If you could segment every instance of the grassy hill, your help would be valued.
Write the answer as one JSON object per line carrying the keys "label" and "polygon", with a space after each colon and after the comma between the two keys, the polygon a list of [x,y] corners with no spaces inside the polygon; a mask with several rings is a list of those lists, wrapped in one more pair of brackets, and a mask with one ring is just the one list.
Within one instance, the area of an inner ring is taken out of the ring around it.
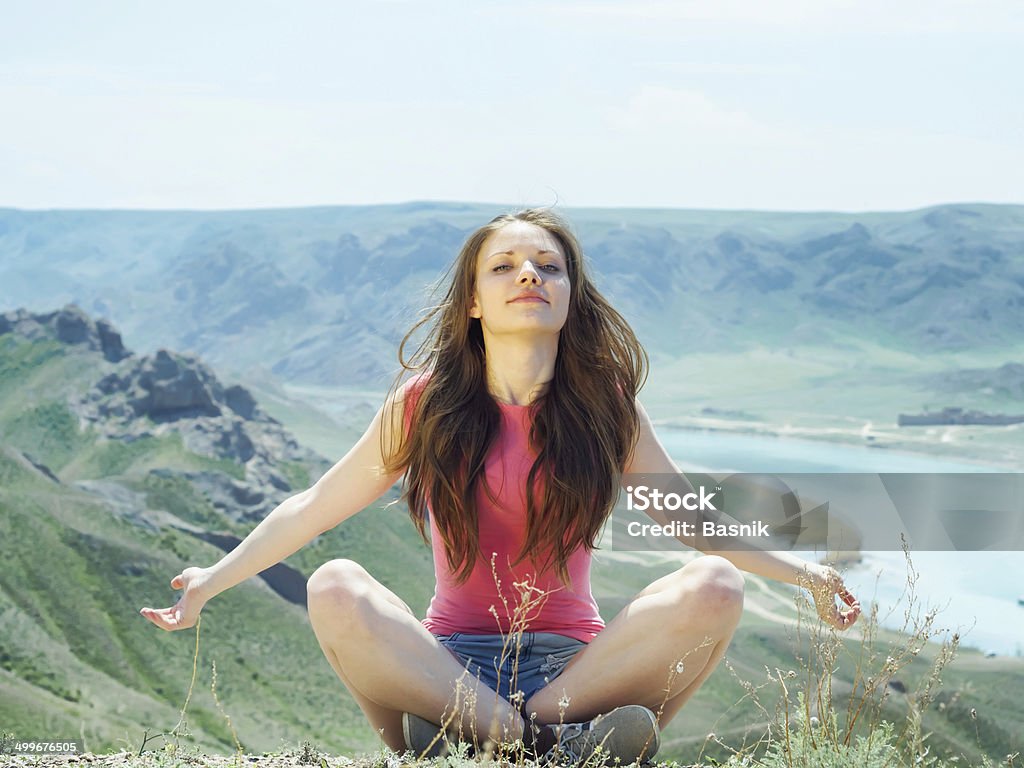
{"label": "grassy hill", "polygon": [[[116,747],[118,739],[139,740],[144,729],[169,729],[176,722],[191,677],[193,641],[184,635],[163,633],[138,616],[138,607],[173,603],[169,580],[187,564],[212,564],[224,553],[171,523],[182,522],[243,536],[248,529],[215,510],[180,474],[170,481],[153,470],[245,473],[245,467],[189,452],[172,437],[123,443],[102,439],[80,427],[61,397],[98,379],[97,361],[88,354],[65,353],[57,342],[19,342],[11,334],[0,337],[0,554],[5,564],[0,574],[0,720],[8,730],[81,734],[95,750]],[[219,694],[245,743],[264,748],[322,733],[336,750],[371,749],[375,744],[354,703],[343,694],[313,635],[303,607],[286,602],[255,578],[213,601],[204,612],[198,691],[189,709],[192,731],[210,748],[234,743],[209,691],[211,664],[217,661]],[[380,517],[402,519],[397,509],[369,510],[346,526],[319,538],[287,562],[308,576],[321,563],[338,556],[378,561],[377,577],[422,609],[428,597],[422,574],[430,556],[410,526],[389,525],[395,536],[381,535]],[[122,489],[131,501],[119,506],[93,491],[99,483]]]}

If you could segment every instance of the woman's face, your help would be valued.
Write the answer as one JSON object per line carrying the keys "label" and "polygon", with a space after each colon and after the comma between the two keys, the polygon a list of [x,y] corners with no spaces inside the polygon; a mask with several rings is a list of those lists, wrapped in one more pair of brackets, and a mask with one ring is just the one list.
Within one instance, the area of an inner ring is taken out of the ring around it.
{"label": "woman's face", "polygon": [[469,316],[480,319],[485,334],[495,336],[506,334],[558,334],[567,318],[571,289],[565,256],[556,238],[546,229],[526,222],[514,221],[505,225],[486,239],[477,256],[476,282]]}

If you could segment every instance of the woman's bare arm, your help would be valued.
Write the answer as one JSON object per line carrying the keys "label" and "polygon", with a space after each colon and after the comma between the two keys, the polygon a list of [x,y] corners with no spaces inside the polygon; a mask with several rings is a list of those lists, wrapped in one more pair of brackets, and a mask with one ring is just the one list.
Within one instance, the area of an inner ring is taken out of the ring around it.
{"label": "woman's bare arm", "polygon": [[304,546],[317,536],[339,524],[379,498],[400,478],[401,473],[385,473],[381,444],[382,430],[388,430],[387,446],[398,446],[402,421],[402,397],[400,393],[383,405],[355,446],[310,488],[284,500],[234,549],[213,566],[206,568],[187,568],[170,582],[173,589],[183,589],[184,593],[175,606],[165,609],[142,608],[141,614],[164,629],[183,629],[193,626],[204,604],[215,596],[283,560]]}
{"label": "woman's bare arm", "polygon": [[[807,588],[812,592],[820,616],[837,628],[846,628],[855,622],[860,612],[861,606],[854,596],[846,589],[841,576],[835,569],[825,565],[804,560],[788,552],[760,550],[708,552],[726,558],[738,568],[764,577]],[[678,482],[686,487],[687,492],[693,492],[693,488],[671,459],[655,433],[650,418],[638,400],[637,407],[640,423],[638,441],[625,467],[624,474],[670,474],[679,476]],[[698,541],[693,537],[679,537],[680,542],[696,548]],[[837,608],[834,601],[837,595],[849,607]]]}

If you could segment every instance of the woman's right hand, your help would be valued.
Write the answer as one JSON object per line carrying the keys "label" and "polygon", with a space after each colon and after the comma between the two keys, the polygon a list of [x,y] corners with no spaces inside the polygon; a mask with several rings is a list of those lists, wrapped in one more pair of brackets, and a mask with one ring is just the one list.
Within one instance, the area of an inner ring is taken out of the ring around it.
{"label": "woman's right hand", "polygon": [[159,627],[169,631],[186,629],[194,626],[203,607],[210,598],[204,591],[209,577],[208,569],[196,567],[188,567],[171,580],[171,588],[184,591],[175,605],[164,609],[142,608],[139,613]]}

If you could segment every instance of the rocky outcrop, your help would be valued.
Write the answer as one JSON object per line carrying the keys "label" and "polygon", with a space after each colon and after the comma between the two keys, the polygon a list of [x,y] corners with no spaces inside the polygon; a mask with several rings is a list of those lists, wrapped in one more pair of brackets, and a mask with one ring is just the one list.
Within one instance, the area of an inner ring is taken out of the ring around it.
{"label": "rocky outcrop", "polygon": [[213,371],[196,356],[161,349],[152,355],[137,356],[125,348],[116,329],[104,320],[94,321],[73,304],[57,312],[34,315],[23,308],[0,315],[0,333],[14,333],[30,340],[51,339],[102,354],[101,378],[85,392],[67,403],[84,427],[90,428],[102,439],[130,442],[149,437],[180,436],[183,447],[193,454],[238,465],[242,472],[212,468],[204,471],[152,470],[184,476],[209,499],[213,506],[236,523],[260,520],[295,489],[281,470],[285,461],[324,469],[327,463],[313,452],[301,447],[279,422],[261,410],[253,395],[241,385],[223,386]]}
{"label": "rocky outcrop", "polygon": [[80,417],[111,439],[131,440],[174,433],[180,435],[185,448],[194,453],[244,466],[244,479],[237,479],[222,471],[184,473],[187,478],[203,491],[217,509],[236,521],[260,520],[291,492],[297,491],[280,471],[281,462],[320,463],[315,454],[301,447],[279,422],[262,411],[249,391],[239,385],[224,387],[213,372],[196,357],[160,350],[154,356],[132,357],[102,379],[74,406]]}
{"label": "rocky outcrop", "polygon": [[104,377],[96,386],[101,402],[99,407],[101,415],[119,418],[148,418],[155,422],[165,422],[200,416],[218,417],[232,411],[244,420],[274,421],[257,409],[253,395],[238,385],[225,389],[210,369],[193,356],[176,354],[162,348],[155,355],[135,359],[132,364]]}
{"label": "rocky outcrop", "polygon": [[93,320],[78,305],[70,304],[60,310],[42,314],[33,314],[22,308],[0,314],[0,335],[12,332],[31,340],[50,338],[69,345],[82,346],[101,353],[108,362],[116,363],[131,355],[123,345],[120,333],[105,319]]}

